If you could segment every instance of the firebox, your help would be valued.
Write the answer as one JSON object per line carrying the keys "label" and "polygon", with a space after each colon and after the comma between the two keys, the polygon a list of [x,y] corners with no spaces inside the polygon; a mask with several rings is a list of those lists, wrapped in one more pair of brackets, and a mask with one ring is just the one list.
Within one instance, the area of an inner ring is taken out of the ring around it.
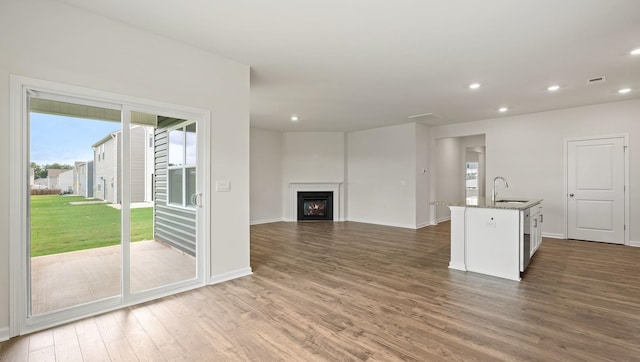
{"label": "firebox", "polygon": [[297,192],[297,221],[320,220],[324,220],[333,221],[333,192]]}

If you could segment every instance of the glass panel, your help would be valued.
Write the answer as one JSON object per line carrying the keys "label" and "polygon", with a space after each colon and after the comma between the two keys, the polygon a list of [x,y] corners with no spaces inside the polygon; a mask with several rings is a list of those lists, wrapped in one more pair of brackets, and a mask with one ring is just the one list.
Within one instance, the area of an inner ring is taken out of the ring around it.
{"label": "glass panel", "polygon": [[196,168],[185,168],[186,174],[186,194],[187,206],[191,206],[191,207],[195,206],[196,184]]}
{"label": "glass panel", "polygon": [[466,199],[471,201],[472,200],[477,199],[478,195],[478,162],[466,162],[465,187]]}
{"label": "glass panel", "polygon": [[197,152],[196,141],[196,127],[195,123],[186,126],[186,165],[196,165],[196,156]]}
{"label": "glass panel", "polygon": [[327,208],[327,200],[304,200],[304,216],[324,216]]}
{"label": "glass panel", "polygon": [[183,173],[183,169],[172,169],[168,171],[168,184],[169,188],[168,195],[168,200],[170,204],[183,205],[183,190],[182,183],[183,179],[182,175]]}
{"label": "glass panel", "polygon": [[[112,110],[67,103],[37,99],[31,99],[29,128],[30,152],[29,238],[30,315],[33,316],[119,295],[121,290],[121,212],[118,204],[120,192],[117,162],[120,149],[120,112]],[[99,115],[98,119],[77,118],[88,114]],[[68,114],[51,115],[52,110]]]}
{"label": "glass panel", "polygon": [[169,159],[169,166],[180,166],[184,164],[184,142],[185,144],[184,135],[184,130],[180,129],[169,131],[169,147],[168,151]]}
{"label": "glass panel", "polygon": [[[152,115],[132,112],[131,145],[130,151],[131,165],[130,175],[131,183],[131,209],[130,284],[132,293],[137,293],[183,281],[196,279],[195,218],[195,210],[167,206],[167,202],[182,206],[185,199],[183,185],[183,173],[186,178],[186,188],[195,190],[195,168],[173,168],[168,170],[167,158],[161,157],[155,158],[155,154],[162,155],[167,146],[166,138],[176,134],[165,130],[185,121]],[[176,133],[185,135],[182,131]]]}
{"label": "glass panel", "polygon": [[467,162],[466,165],[466,188],[469,189],[477,189],[478,185],[478,163],[476,162]]}

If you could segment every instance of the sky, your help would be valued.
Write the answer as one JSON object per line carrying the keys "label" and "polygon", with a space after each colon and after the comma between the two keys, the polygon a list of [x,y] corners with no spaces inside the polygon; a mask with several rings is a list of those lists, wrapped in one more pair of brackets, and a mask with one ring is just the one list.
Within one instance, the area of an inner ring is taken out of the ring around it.
{"label": "sky", "polygon": [[57,163],[71,165],[76,161],[84,161],[93,160],[93,154],[92,145],[112,132],[120,129],[120,123],[116,122],[101,121],[37,113],[31,112],[30,117],[30,161],[42,165]]}

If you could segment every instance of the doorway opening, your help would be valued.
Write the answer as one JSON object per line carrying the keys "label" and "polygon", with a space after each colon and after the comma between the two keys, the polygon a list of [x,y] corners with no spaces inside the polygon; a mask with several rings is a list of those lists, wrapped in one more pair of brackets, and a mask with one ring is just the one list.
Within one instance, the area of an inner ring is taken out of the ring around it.
{"label": "doorway opening", "polygon": [[[436,139],[436,157],[435,200],[451,202],[473,202],[485,196],[485,171],[486,157],[485,134],[477,135]],[[439,223],[450,219],[450,209],[445,206],[434,206],[435,223]]]}
{"label": "doorway opening", "polygon": [[465,147],[465,198],[468,203],[477,204],[479,198],[485,198],[485,153],[486,155],[485,146],[473,146],[471,147]]}

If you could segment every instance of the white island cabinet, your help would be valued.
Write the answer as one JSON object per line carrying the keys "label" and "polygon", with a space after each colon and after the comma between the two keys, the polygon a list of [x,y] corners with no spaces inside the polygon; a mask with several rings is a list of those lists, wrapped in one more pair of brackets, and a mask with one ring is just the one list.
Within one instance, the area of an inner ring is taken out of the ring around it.
{"label": "white island cabinet", "polygon": [[520,280],[520,273],[525,270],[531,257],[540,245],[541,237],[542,208],[540,205],[541,199],[529,200],[501,200],[497,202],[491,202],[480,199],[476,202],[471,204],[461,203],[444,203],[451,208],[451,260],[449,266],[452,269],[475,272],[513,280]]}

